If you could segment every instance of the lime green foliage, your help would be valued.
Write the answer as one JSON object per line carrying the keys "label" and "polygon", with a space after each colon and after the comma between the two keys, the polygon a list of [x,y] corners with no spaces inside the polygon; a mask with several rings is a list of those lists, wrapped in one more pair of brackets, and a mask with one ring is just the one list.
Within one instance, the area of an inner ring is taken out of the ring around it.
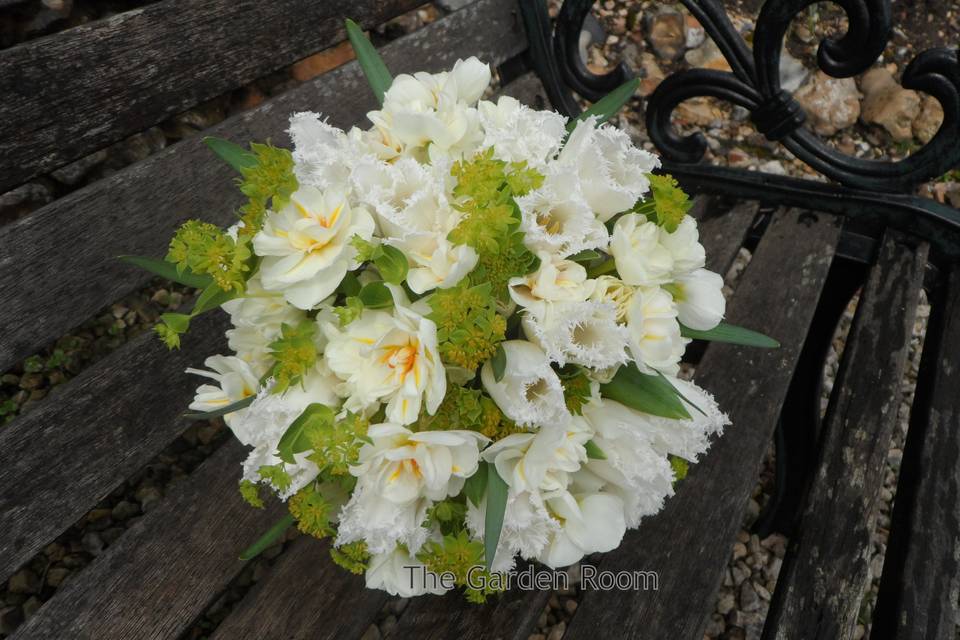
{"label": "lime green foliage", "polygon": [[427,528],[438,527],[443,534],[451,534],[463,529],[467,508],[464,502],[453,499],[448,499],[436,503],[427,510]]}
{"label": "lime green foliage", "polygon": [[378,243],[363,239],[360,235],[356,234],[351,237],[350,242],[351,245],[357,252],[356,262],[368,262],[374,260],[382,254],[382,246]]}
{"label": "lime green foliage", "polygon": [[452,193],[459,199],[458,209],[464,212],[464,218],[449,235],[451,241],[473,247],[479,254],[478,264],[469,277],[472,283],[491,283],[494,296],[505,302],[508,298],[506,285],[509,278],[527,273],[535,268],[537,258],[523,245],[523,234],[519,231],[520,215],[513,198],[527,193],[542,184],[543,176],[523,163],[507,163],[493,158],[493,148],[475,155],[472,160],[456,162],[450,173],[459,180]]}
{"label": "lime green foliage", "polygon": [[306,434],[313,452],[307,457],[320,468],[320,474],[334,476],[347,476],[350,465],[357,463],[361,446],[367,441],[366,435],[370,422],[362,416],[348,411],[345,417],[334,422],[318,425]]}
{"label": "lime green foliage", "polygon": [[477,431],[490,438],[499,439],[509,434],[523,431],[504,416],[493,400],[482,391],[452,384],[447,387],[447,392],[435,414],[431,416],[424,412],[413,428],[423,431],[429,431],[463,429]]}
{"label": "lime green foliage", "polygon": [[350,572],[357,575],[361,575],[366,571],[370,558],[364,540],[346,544],[337,547],[331,547],[330,552],[331,557],[336,564]]}
{"label": "lime green foliage", "polygon": [[289,511],[297,521],[297,527],[301,532],[317,538],[331,536],[335,533],[330,520],[336,515],[333,505],[323,497],[313,482],[312,483],[303,488],[290,498],[288,505]]}
{"label": "lime green foliage", "polygon": [[643,215],[663,228],[670,233],[674,232],[687,214],[692,205],[687,194],[681,190],[676,180],[670,174],[665,175],[647,174],[650,184],[652,197],[645,201],[639,202],[634,206],[634,211]]}
{"label": "lime green foliage", "polygon": [[[461,529],[458,533],[444,535],[441,542],[433,540],[427,542],[416,557],[432,572],[438,575],[447,572],[451,573],[455,578],[454,582],[456,586],[464,587],[467,600],[476,604],[484,603],[488,596],[498,592],[494,587],[497,583],[483,567],[484,546],[481,541],[471,539],[465,530]],[[474,584],[483,584],[483,589],[472,589],[468,583],[468,575]]]}
{"label": "lime green foliage", "polygon": [[344,306],[338,307],[334,307],[333,311],[339,320],[339,324],[342,328],[358,318],[362,312],[364,308],[363,302],[357,296],[348,296],[344,302]]}
{"label": "lime green foliage", "polygon": [[290,476],[286,471],[283,462],[273,465],[264,465],[258,468],[258,474],[263,481],[271,483],[275,488],[282,492],[290,488],[292,481]]}
{"label": "lime green foliage", "polygon": [[283,393],[291,386],[302,382],[303,376],[316,365],[318,354],[314,339],[317,328],[316,322],[311,319],[307,319],[295,326],[284,323],[281,328],[281,337],[269,345],[273,357],[276,362],[270,374],[276,379],[276,384],[273,389],[273,393]]}
{"label": "lime green foliage", "polygon": [[252,257],[248,238],[240,238],[237,242],[216,225],[198,220],[189,220],[179,228],[170,242],[166,260],[175,264],[180,274],[188,269],[195,274],[209,275],[221,290],[227,291],[233,290],[239,293],[243,292]]}
{"label": "lime green foliage", "polygon": [[250,148],[256,159],[256,164],[241,169],[240,191],[248,197],[248,202],[240,208],[243,225],[240,231],[241,238],[254,236],[261,228],[267,207],[278,210],[287,204],[291,195],[298,189],[298,183],[293,172],[294,163],[290,151],[267,144],[251,143]]}
{"label": "lime green foliage", "polygon": [[674,473],[675,481],[683,480],[687,475],[689,467],[688,461],[680,457],[671,455],[669,457],[669,461]]}
{"label": "lime green foliage", "polygon": [[181,344],[180,340],[180,336],[189,330],[191,316],[185,314],[175,313],[165,313],[160,316],[160,321],[153,329],[163,341],[169,349],[179,349]]}
{"label": "lime green foliage", "polygon": [[244,478],[239,484],[239,490],[242,497],[245,501],[253,507],[260,509],[264,508],[264,503],[260,495],[260,485]]}
{"label": "lime green foliage", "polygon": [[430,297],[428,302],[432,310],[429,316],[437,325],[439,349],[443,361],[473,371],[481,364],[493,356],[499,344],[505,338],[506,320],[496,312],[496,304],[490,295],[491,283],[468,287],[462,283],[456,287],[439,290]]}
{"label": "lime green foliage", "polygon": [[567,408],[573,415],[581,415],[583,406],[588,403],[591,397],[590,381],[581,369],[576,368],[574,372],[566,375],[565,376],[562,371],[560,377]]}

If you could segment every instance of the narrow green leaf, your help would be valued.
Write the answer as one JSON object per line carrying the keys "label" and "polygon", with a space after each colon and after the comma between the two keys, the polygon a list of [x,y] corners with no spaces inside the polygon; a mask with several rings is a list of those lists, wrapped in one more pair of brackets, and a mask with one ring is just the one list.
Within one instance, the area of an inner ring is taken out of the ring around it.
{"label": "narrow green leaf", "polygon": [[182,417],[186,419],[195,420],[204,420],[225,415],[244,408],[252,404],[256,397],[252,395],[243,399],[216,410],[207,412],[196,412],[184,413]]}
{"label": "narrow green leaf", "polygon": [[256,557],[283,535],[289,527],[294,524],[295,519],[292,515],[288,513],[253,544],[241,553],[239,557],[240,561],[247,561]]}
{"label": "narrow green leaf", "polygon": [[601,395],[621,403],[636,410],[653,415],[674,419],[690,419],[691,416],[684,405],[676,389],[660,374],[645,374],[639,371],[633,363],[620,367],[613,379],[609,383],[600,385]]}
{"label": "narrow green leaf", "polygon": [[392,83],[392,76],[376,49],[364,34],[360,26],[348,18],[346,24],[346,30],[350,41],[362,70],[373,92],[382,105],[384,101],[384,95]]}
{"label": "narrow green leaf", "polygon": [[485,463],[487,467],[487,496],[484,533],[485,565],[488,571],[490,570],[500,538],[508,494],[508,486],[498,473],[495,466],[490,463]]}
{"label": "narrow green leaf", "polygon": [[215,283],[210,283],[201,293],[198,297],[190,316],[196,316],[213,309],[219,307],[224,303],[236,297],[237,293],[233,290],[226,291],[222,289]]}
{"label": "narrow green leaf", "polygon": [[279,441],[277,447],[278,454],[281,460],[289,464],[296,464],[294,454],[303,452],[311,448],[309,434],[311,430],[327,425],[332,425],[335,416],[333,410],[328,406],[318,403],[309,404],[298,418],[293,421]]}
{"label": "narrow green leaf", "polygon": [[486,491],[487,479],[487,464],[481,461],[476,472],[466,480],[463,488],[463,492],[465,496],[470,502],[476,506],[480,504]]}
{"label": "narrow green leaf", "polygon": [[674,385],[670,384],[669,380],[661,373],[657,372],[660,378],[662,378],[665,383],[673,387],[678,397],[688,405],[692,407],[699,413],[702,415],[707,416],[707,414],[697,405],[690,400],[677,389]]}
{"label": "narrow green leaf", "polygon": [[393,299],[389,290],[383,282],[370,282],[362,287],[358,295],[359,298],[366,308],[374,309],[383,308],[387,308],[393,305]]}
{"label": "narrow green leaf", "polygon": [[591,440],[584,444],[588,458],[594,459],[604,460],[608,458],[601,448],[592,440]]}
{"label": "narrow green leaf", "polygon": [[571,256],[566,259],[579,263],[588,263],[601,258],[601,253],[591,249],[586,249]]}
{"label": "narrow green leaf", "polygon": [[220,138],[212,137],[204,137],[203,142],[222,159],[238,172],[245,168],[255,166],[258,162],[256,157],[253,153],[234,143]]}
{"label": "narrow green leaf", "polygon": [[591,116],[598,116],[600,124],[605,122],[615,115],[629,100],[633,96],[639,85],[639,78],[634,78],[621,85],[599,100],[573,120],[567,124],[567,131],[572,132],[579,122]]}
{"label": "narrow green leaf", "polygon": [[742,327],[722,322],[712,330],[703,331],[692,329],[681,324],[681,334],[685,337],[710,341],[764,348],[780,348],[779,342],[761,333]]}
{"label": "narrow green leaf", "polygon": [[491,360],[491,364],[493,371],[495,381],[499,382],[503,379],[507,362],[507,357],[505,351],[502,346],[502,344],[498,344],[497,348]]}
{"label": "narrow green leaf", "polygon": [[123,255],[118,257],[118,259],[141,268],[163,278],[188,286],[198,288],[204,288],[213,280],[207,275],[194,273],[188,269],[179,272],[176,265],[165,260],[143,256]]}
{"label": "narrow green leaf", "polygon": [[392,284],[400,284],[406,277],[408,272],[409,266],[407,258],[400,250],[395,247],[385,244],[381,246],[381,254],[373,261],[376,267],[385,281]]}

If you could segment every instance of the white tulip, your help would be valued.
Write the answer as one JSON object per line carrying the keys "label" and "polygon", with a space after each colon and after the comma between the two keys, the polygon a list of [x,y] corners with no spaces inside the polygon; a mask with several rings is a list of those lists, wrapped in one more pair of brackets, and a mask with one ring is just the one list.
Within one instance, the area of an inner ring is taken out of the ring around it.
{"label": "white tulip", "polygon": [[677,305],[679,322],[695,330],[709,330],[715,328],[721,321],[725,315],[726,301],[722,292],[723,278],[717,273],[704,269],[698,269],[681,277],[667,287]]}
{"label": "white tulip", "polygon": [[324,355],[331,369],[343,382],[338,388],[342,396],[348,397],[344,407],[353,411],[366,411],[382,401],[387,401],[387,420],[403,425],[417,421],[424,403],[428,413],[433,415],[446,393],[446,378],[438,351],[436,324],[425,316],[430,310],[421,302],[411,308],[402,289],[388,284],[394,299],[394,309],[392,314],[377,310],[364,310],[358,318],[342,329],[333,322],[323,322],[323,332],[329,341]]}
{"label": "white tulip", "polygon": [[635,292],[627,312],[627,328],[630,334],[630,349],[635,361],[643,369],[643,365],[670,375],[675,374],[679,367],[679,362],[689,341],[681,336],[679,324],[677,320],[677,309],[670,294],[658,287],[643,287]]}
{"label": "white tulip", "polygon": [[627,361],[627,351],[630,341],[630,334],[625,326],[617,323],[615,304],[605,301],[585,301],[581,302],[542,302],[534,311],[523,315],[522,324],[526,338],[541,347],[550,361],[563,365],[573,363],[596,369],[612,367]]}
{"label": "white tulip", "polygon": [[349,138],[343,131],[328,124],[319,114],[311,112],[302,112],[291,115],[288,132],[294,144],[293,156],[294,162],[294,172],[300,186],[314,186],[322,190],[333,188],[346,183],[352,168],[364,153],[363,147],[354,139]]}
{"label": "white tulip", "polygon": [[616,321],[620,323],[625,323],[627,319],[627,312],[635,291],[634,287],[627,285],[621,280],[613,276],[603,275],[595,279],[595,287],[590,299],[604,302],[608,302],[614,305]]}
{"label": "white tulip", "polygon": [[355,234],[369,241],[375,229],[374,220],[367,211],[360,207],[351,208],[344,194],[333,190],[322,192],[314,187],[301,187],[280,212],[272,212],[267,215],[263,228],[253,239],[254,252],[263,258],[260,270],[262,286],[268,290],[281,292],[290,303],[301,309],[312,309],[322,300],[332,294],[350,268],[355,266],[356,251],[350,242]]}
{"label": "white tulip", "polygon": [[453,287],[469,274],[477,264],[479,257],[474,249],[466,245],[455,245],[448,240],[445,233],[431,232],[409,233],[401,239],[391,239],[388,243],[401,250],[408,259],[410,266],[406,281],[412,291],[418,294],[422,294],[434,289],[443,289]]}
{"label": "white tulip", "polygon": [[702,268],[705,264],[705,249],[699,242],[699,234],[696,219],[686,215],[673,233],[667,231],[661,227],[660,231],[659,244],[670,252],[672,259],[672,273],[674,277],[690,273],[697,269]]}
{"label": "white tulip", "polygon": [[641,215],[634,213],[622,215],[615,223],[610,243],[610,253],[613,255],[618,274],[624,283],[636,286],[652,286],[669,282],[673,268],[673,257],[670,251],[660,243],[661,235],[661,228]]}
{"label": "white tulip", "polygon": [[442,595],[445,591],[439,584],[439,579],[426,579],[425,565],[420,562],[410,553],[399,546],[395,546],[392,550],[375,554],[371,558],[365,576],[365,581],[367,589],[379,589],[387,592],[391,595],[406,598],[427,594]]}
{"label": "white tulip", "polygon": [[553,371],[545,354],[540,348],[526,341],[513,340],[500,343],[506,355],[506,366],[503,378],[496,382],[491,363],[486,361],[481,370],[481,379],[484,387],[505,415],[522,426],[565,425],[571,418],[566,408],[562,385],[557,374]]}
{"label": "white tulip", "polygon": [[561,256],[568,256],[587,249],[606,249],[609,242],[609,235],[603,223],[598,219],[578,188],[577,176],[571,170],[558,166],[557,170],[549,170],[541,187],[514,199],[521,212],[521,230],[525,233],[524,242],[533,252],[544,251]]}
{"label": "white tulip", "polygon": [[618,496],[606,493],[593,493],[574,495],[565,490],[545,496],[546,508],[560,521],[561,526],[541,553],[538,559],[548,567],[555,569],[573,564],[589,553],[612,551],[619,545],[626,531],[623,503]]}
{"label": "white tulip", "polygon": [[559,151],[566,133],[564,116],[552,111],[539,111],[531,109],[510,96],[501,96],[497,102],[481,101],[478,105],[481,123],[484,132],[483,149],[494,147],[495,157],[508,162],[526,162],[530,167],[541,168]]}
{"label": "white tulip", "polygon": [[555,256],[545,251],[537,252],[540,263],[538,270],[527,275],[511,278],[508,283],[510,295],[514,302],[535,312],[542,312],[544,302],[565,302],[583,301],[590,297],[596,285],[595,281],[587,279],[586,269],[578,263]]}
{"label": "white tulip", "polygon": [[587,118],[579,123],[568,139],[557,160],[561,164],[573,167],[579,178],[579,188],[590,207],[603,223],[616,214],[630,209],[649,188],[649,181],[645,175],[659,166],[659,160],[651,154],[636,148],[627,134],[614,127],[606,126],[596,127],[596,118]]}
{"label": "white tulip", "polygon": [[[203,363],[211,371],[192,368],[187,368],[185,372],[213,379],[218,385],[204,384],[197,388],[195,397],[189,406],[191,410],[206,412],[218,410],[256,394],[259,388],[259,378],[251,368],[248,362],[236,356],[213,355],[207,358]],[[237,411],[224,415],[225,422],[229,427],[236,417]]]}
{"label": "white tulip", "polygon": [[280,336],[283,324],[296,325],[307,316],[303,311],[287,303],[282,294],[265,290],[258,274],[251,277],[247,282],[243,296],[226,302],[221,306],[230,316],[233,327],[226,332],[230,349],[239,357],[249,363],[255,372],[260,376],[266,373],[272,363],[272,359],[268,345]]}

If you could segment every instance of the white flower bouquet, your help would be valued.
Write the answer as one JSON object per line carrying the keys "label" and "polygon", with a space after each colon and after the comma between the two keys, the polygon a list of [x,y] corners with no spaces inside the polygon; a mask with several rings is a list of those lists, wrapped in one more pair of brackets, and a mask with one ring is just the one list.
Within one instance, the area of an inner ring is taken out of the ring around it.
{"label": "white flower bouquet", "polygon": [[[518,555],[556,569],[619,546],[626,530],[661,509],[676,483],[728,421],[709,394],[677,376],[684,348],[693,337],[767,346],[776,344],[759,334],[723,323],[722,277],[704,269],[705,257],[688,201],[670,177],[653,175],[658,158],[633,146],[626,133],[600,123],[634,92],[630,82],[575,121],[504,98],[481,100],[492,78],[489,67],[474,58],[458,61],[448,73],[391,76],[353,23],[347,29],[382,109],[368,113],[371,129],[338,130],[314,113],[297,113],[289,120],[293,151],[255,144],[248,151],[222,140],[207,140],[214,151],[240,172],[240,188],[248,198],[237,224],[226,230],[197,220],[184,224],[173,237],[166,259],[129,258],[156,273],[202,289],[191,314],[165,314],[156,330],[172,348],[197,314],[221,307],[230,315],[229,355],[212,356],[194,373],[207,378],[190,406],[202,420],[220,415],[239,440],[250,448],[239,490],[254,507],[263,507],[264,491],[287,501],[290,514],[245,554],[251,556],[294,523],[304,533],[331,538],[335,562],[366,577],[366,585],[406,597],[462,585],[471,601],[482,601],[499,588],[492,578],[511,569]],[[447,574],[448,582],[428,580],[431,574]]]}

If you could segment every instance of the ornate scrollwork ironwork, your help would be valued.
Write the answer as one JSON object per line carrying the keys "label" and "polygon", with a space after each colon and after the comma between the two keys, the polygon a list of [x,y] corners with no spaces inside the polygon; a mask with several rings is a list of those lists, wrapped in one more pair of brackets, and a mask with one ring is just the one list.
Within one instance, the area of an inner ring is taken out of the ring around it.
{"label": "ornate scrollwork ironwork", "polygon": [[[937,134],[918,151],[899,161],[866,160],[840,153],[803,126],[805,114],[792,95],[781,88],[779,74],[780,49],[792,19],[817,0],[767,0],[757,18],[752,50],[736,30],[719,0],[681,0],[713,39],[732,70],[692,69],[676,72],[664,80],[646,102],[646,122],[649,136],[665,160],[688,165],[702,160],[707,142],[701,133],[682,135],[673,128],[670,117],[677,104],[692,97],[711,96],[745,107],[757,129],[770,140],[777,141],[798,158],[833,181],[849,187],[871,191],[908,193],[917,185],[960,165],[960,62],[956,49],[938,48],[920,53],[903,73],[902,86],[932,95],[943,106],[944,120]],[[524,0],[520,3],[531,39],[531,56],[555,108],[571,117],[580,111],[571,91],[593,101],[630,77],[623,63],[607,74],[595,74],[586,68],[579,54],[579,37],[593,0],[565,0],[552,31],[544,0]],[[823,39],[818,50],[818,67],[833,77],[849,77],[866,71],[885,49],[891,27],[890,0],[833,0],[845,10],[849,25],[843,37]]]}

